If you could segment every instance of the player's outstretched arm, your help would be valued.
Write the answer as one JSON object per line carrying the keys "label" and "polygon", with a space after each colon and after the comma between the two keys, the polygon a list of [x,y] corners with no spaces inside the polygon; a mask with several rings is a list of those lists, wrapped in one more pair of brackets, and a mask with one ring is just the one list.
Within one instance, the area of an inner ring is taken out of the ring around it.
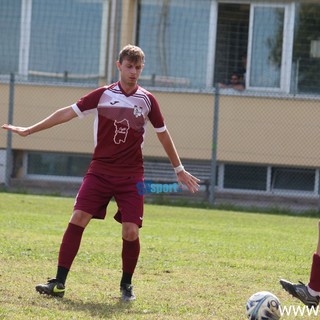
{"label": "player's outstretched arm", "polygon": [[157,134],[158,138],[163,146],[173,167],[178,169],[178,172],[176,172],[178,182],[187,186],[188,190],[193,193],[197,192],[198,191],[200,186],[199,186],[198,182],[200,182],[200,180],[186,171],[184,169],[182,165],[178,154],[169,132],[166,129],[166,131],[158,133]]}
{"label": "player's outstretched arm", "polygon": [[9,130],[20,135],[20,136],[24,137],[36,132],[44,130],[50,128],[59,124],[61,124],[70,120],[77,116],[77,115],[74,111],[71,106],[67,106],[69,107],[62,108],[56,111],[49,116],[43,120],[31,126],[27,127],[22,127],[16,126],[9,124],[3,124],[2,127],[4,129]]}

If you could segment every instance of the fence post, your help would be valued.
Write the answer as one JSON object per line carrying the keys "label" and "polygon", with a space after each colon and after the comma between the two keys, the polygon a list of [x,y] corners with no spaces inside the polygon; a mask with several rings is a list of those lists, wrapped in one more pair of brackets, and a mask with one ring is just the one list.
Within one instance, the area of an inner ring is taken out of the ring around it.
{"label": "fence post", "polygon": [[211,175],[210,188],[210,192],[209,201],[211,205],[215,205],[216,196],[215,193],[216,172],[217,164],[217,151],[218,133],[219,111],[219,89],[218,82],[215,87],[214,109],[213,125],[212,144],[212,148],[211,169]]}
{"label": "fence post", "polygon": [[[5,182],[6,188],[10,186],[11,173],[12,169],[12,132],[9,130],[7,130],[7,135],[6,156],[6,167]],[[9,96],[8,120],[8,124],[12,124],[13,120],[14,99],[15,76],[12,72],[10,75]]]}

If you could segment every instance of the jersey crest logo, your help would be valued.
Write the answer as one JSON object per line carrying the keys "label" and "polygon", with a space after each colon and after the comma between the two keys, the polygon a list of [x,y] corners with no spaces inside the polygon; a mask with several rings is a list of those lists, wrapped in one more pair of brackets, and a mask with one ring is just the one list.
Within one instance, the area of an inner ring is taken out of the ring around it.
{"label": "jersey crest logo", "polygon": [[124,119],[120,121],[114,120],[115,132],[114,139],[113,139],[115,144],[125,143],[126,141],[127,136],[129,128],[129,123],[127,119]]}
{"label": "jersey crest logo", "polygon": [[143,112],[143,108],[139,106],[135,105],[134,106],[133,113],[136,118],[139,118],[137,117],[142,116]]}

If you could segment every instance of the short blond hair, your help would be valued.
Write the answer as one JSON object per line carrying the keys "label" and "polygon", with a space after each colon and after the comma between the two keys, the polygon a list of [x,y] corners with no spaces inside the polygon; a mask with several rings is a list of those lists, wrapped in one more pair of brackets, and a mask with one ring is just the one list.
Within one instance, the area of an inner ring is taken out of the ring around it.
{"label": "short blond hair", "polygon": [[144,53],[140,47],[134,45],[128,44],[120,51],[118,59],[119,62],[122,63],[124,59],[127,59],[132,62],[136,63],[142,61],[140,62],[144,63],[144,59],[145,57]]}

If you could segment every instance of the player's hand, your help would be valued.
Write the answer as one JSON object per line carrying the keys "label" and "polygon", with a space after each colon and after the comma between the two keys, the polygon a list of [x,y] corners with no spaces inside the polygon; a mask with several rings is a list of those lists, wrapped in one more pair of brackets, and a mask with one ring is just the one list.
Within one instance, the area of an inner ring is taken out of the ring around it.
{"label": "player's hand", "polygon": [[186,185],[189,191],[193,193],[198,192],[200,185],[197,183],[201,181],[200,180],[188,172],[184,170],[177,174],[177,179],[181,186],[181,184],[182,184]]}
{"label": "player's hand", "polygon": [[12,131],[13,132],[19,134],[19,135],[24,137],[29,135],[30,133],[30,129],[27,127],[19,127],[8,124],[3,124],[2,127],[3,129]]}

